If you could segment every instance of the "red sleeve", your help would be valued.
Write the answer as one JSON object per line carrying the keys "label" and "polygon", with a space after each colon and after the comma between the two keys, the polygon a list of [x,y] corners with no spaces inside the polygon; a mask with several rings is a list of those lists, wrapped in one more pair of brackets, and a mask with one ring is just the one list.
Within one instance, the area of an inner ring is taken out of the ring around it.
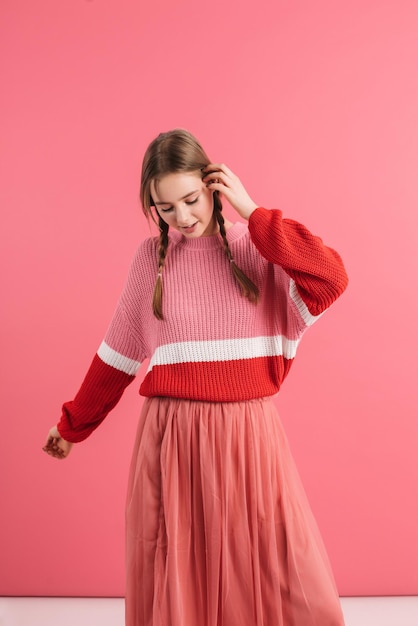
{"label": "red sleeve", "polygon": [[337,252],[325,245],[319,237],[315,236],[303,225],[293,220],[283,218],[282,211],[276,209],[270,210],[260,207],[251,214],[249,221],[249,230],[252,241],[264,258],[270,262],[281,266],[295,282],[300,295],[312,315],[318,315],[328,308],[344,291],[349,281],[342,261]]}
{"label": "red sleeve", "polygon": [[62,415],[57,427],[62,438],[73,443],[80,442],[86,438],[99,426],[106,416],[116,405],[120,399],[126,387],[134,380],[135,376],[127,374],[103,362],[96,353],[79,391],[73,401],[64,403]]}

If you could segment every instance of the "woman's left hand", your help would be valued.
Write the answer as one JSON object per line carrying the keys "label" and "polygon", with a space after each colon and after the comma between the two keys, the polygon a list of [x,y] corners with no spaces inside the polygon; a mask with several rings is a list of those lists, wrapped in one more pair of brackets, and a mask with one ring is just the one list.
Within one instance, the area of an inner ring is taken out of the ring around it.
{"label": "woman's left hand", "polygon": [[203,181],[209,189],[219,191],[228,201],[239,214],[242,217],[248,220],[252,212],[259,206],[254,202],[237,176],[224,164],[210,164],[201,171],[204,174]]}

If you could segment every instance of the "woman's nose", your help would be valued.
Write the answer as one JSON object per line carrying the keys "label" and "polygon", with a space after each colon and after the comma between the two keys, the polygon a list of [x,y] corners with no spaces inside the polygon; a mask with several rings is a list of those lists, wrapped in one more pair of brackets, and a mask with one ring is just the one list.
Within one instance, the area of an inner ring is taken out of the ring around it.
{"label": "woman's nose", "polygon": [[189,223],[190,215],[190,211],[189,207],[186,206],[188,205],[180,205],[180,206],[176,208],[176,220],[179,226],[187,226]]}

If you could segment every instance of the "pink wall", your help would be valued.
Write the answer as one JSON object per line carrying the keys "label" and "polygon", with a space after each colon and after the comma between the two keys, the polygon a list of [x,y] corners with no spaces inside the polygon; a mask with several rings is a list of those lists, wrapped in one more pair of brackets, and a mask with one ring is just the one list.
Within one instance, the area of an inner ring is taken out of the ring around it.
{"label": "pink wall", "polygon": [[2,434],[0,442],[1,507],[1,593],[13,595],[124,595],[124,500],[128,466],[140,403],[135,383],[99,431],[75,449],[67,462],[55,462],[41,452],[47,430],[58,419],[61,402],[73,396],[108,324],[137,242],[150,233],[137,202],[140,163],[145,146],[158,132],[176,126],[186,126],[200,138],[214,160],[223,160],[237,172],[258,203],[280,208],[306,224],[342,253],[352,280],[348,292],[306,336],[293,371],[278,400],[291,444],[332,560],[341,595],[418,594],[417,402],[414,347],[417,336],[417,81],[418,4],[413,0],[287,1],[244,3],[240,0],[215,0],[210,3],[124,0],[3,0],[0,10],[1,98],[2,322]]}

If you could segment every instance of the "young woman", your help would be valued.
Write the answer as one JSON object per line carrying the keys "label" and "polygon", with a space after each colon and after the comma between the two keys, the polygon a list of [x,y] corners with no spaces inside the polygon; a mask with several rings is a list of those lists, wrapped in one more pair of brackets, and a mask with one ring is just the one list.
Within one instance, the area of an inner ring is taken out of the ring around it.
{"label": "young woman", "polygon": [[[295,467],[273,400],[291,366],[303,333],[346,288],[347,278],[340,256],[298,222],[284,218],[281,211],[258,207],[237,177],[224,164],[213,164],[193,135],[179,129],[159,135],[149,146],[144,157],[140,197],[145,214],[158,223],[160,236],[142,241],[133,260],[128,278],[108,331],[74,400],[64,404],[60,422],[50,430],[44,451],[56,458],[66,458],[73,444],[88,437],[118,401],[145,359],[150,361],[139,391],[145,397],[130,469],[126,513],[127,571],[126,626],[342,626],[343,618],[330,564]],[[241,219],[233,224],[223,218],[220,195],[228,200]]]}

